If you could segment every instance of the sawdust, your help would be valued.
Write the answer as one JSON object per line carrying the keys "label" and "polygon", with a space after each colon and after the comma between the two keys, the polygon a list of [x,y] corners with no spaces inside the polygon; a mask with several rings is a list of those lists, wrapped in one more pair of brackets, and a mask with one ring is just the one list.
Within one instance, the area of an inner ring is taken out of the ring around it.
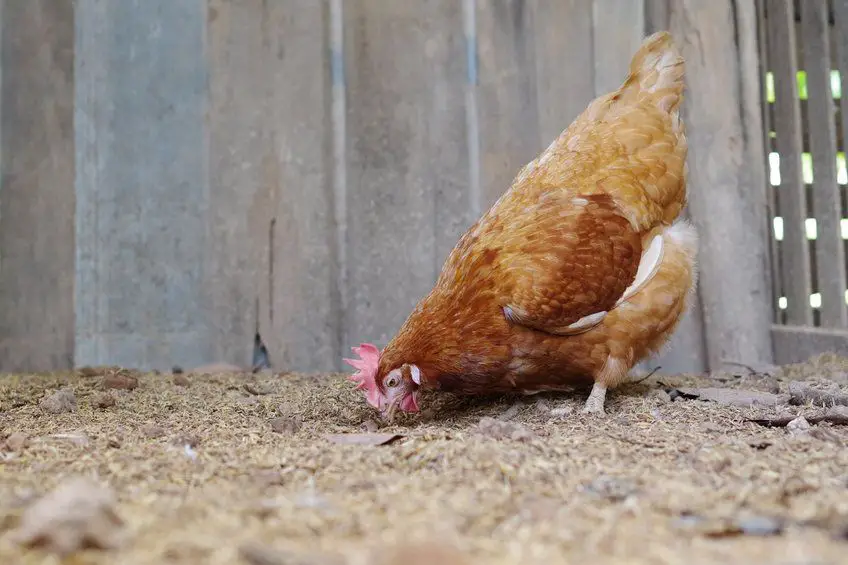
{"label": "sawdust", "polygon": [[[604,420],[579,413],[586,393],[473,399],[422,396],[423,414],[399,418],[391,427],[375,423],[373,413],[343,375],[189,374],[178,380],[173,374],[125,374],[137,380],[137,388],[104,388],[105,375],[97,372],[0,377],[0,563],[56,563],[48,549],[19,546],[12,534],[38,499],[78,476],[88,477],[115,493],[114,510],[126,535],[117,549],[84,548],[75,562],[90,564],[371,563],[420,562],[514,564],[574,562],[609,563],[840,563],[848,550],[848,427],[822,422],[801,434],[748,421],[816,414],[821,408],[814,405],[737,406],[670,395],[679,387],[721,387],[787,394],[790,381],[803,381],[820,390],[848,393],[848,361],[825,355],[809,363],[769,372],[739,370],[700,377],[658,375],[609,395]],[[394,434],[404,436],[385,445],[332,443],[330,434]],[[71,410],[52,413],[40,403],[58,392],[77,401]]]}

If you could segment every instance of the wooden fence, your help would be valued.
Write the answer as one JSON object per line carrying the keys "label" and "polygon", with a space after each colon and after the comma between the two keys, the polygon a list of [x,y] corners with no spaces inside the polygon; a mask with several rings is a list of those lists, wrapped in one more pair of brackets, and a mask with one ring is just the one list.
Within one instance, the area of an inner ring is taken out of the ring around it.
{"label": "wooden fence", "polygon": [[845,160],[844,132],[848,123],[848,111],[841,109],[843,88],[848,71],[848,2],[820,0],[797,2],[786,0],[769,0],[763,3],[761,17],[762,27],[760,55],[766,71],[763,91],[765,145],[769,153],[769,200],[773,219],[772,258],[775,305],[774,350],[778,361],[795,360],[825,349],[845,352],[848,342],[848,310],[846,306],[846,265],[844,241],[848,236],[844,187],[848,182]]}
{"label": "wooden fence", "polygon": [[[592,98],[620,85],[633,52],[648,32],[670,28],[687,59],[688,87],[685,112],[690,144],[690,215],[702,234],[699,296],[660,363],[666,371],[699,371],[729,361],[756,363],[791,359],[827,348],[844,348],[844,313],[815,316],[797,298],[818,295],[826,306],[845,288],[844,258],[831,229],[843,222],[832,176],[817,173],[838,158],[826,148],[842,142],[841,123],[826,120],[827,51],[844,58],[839,32],[831,32],[837,48],[823,41],[823,3],[811,1],[796,33],[790,2],[779,0],[436,0],[405,2],[369,0],[0,0],[2,77],[0,105],[0,370],[44,370],[87,364],[112,363],[156,369],[218,361],[248,363],[254,331],[259,327],[277,369],[336,370],[349,346],[367,340],[383,345],[435,280],[441,263],[464,229],[505,190],[518,170],[567,126]],[[805,122],[823,135],[812,141],[818,236],[812,246],[802,235]],[[793,59],[796,44],[805,47],[810,113],[796,102]],[[781,154],[780,199],[769,185],[767,159]],[[776,92],[763,126],[766,70]],[[784,236],[772,246],[771,222],[777,206]],[[781,266],[772,277],[772,250]],[[774,126],[778,146],[765,132]],[[773,306],[785,295],[786,310]]]}

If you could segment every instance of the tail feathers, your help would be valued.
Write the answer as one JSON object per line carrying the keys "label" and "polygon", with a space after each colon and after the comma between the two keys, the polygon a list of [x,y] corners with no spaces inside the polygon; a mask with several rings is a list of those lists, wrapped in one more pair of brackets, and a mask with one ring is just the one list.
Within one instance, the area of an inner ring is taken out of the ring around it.
{"label": "tail feathers", "polygon": [[684,89],[685,69],[684,61],[668,32],[660,31],[646,38],[631,60],[629,73],[620,90],[618,98],[641,97],[647,95],[653,99],[658,107],[667,112],[677,113]]}

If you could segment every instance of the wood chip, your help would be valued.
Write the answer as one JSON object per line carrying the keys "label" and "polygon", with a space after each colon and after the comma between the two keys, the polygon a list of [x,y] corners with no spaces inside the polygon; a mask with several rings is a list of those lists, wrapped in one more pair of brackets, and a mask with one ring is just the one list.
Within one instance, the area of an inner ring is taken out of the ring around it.
{"label": "wood chip", "polygon": [[713,387],[697,388],[680,387],[666,391],[672,399],[679,397],[715,402],[720,404],[745,407],[758,406],[773,406],[788,403],[790,396],[786,394],[776,394],[753,390],[734,389]]}
{"label": "wood chip", "polygon": [[[805,419],[811,424],[817,424],[825,422],[835,425],[848,425],[848,408],[840,406],[836,406],[823,413],[805,416]],[[779,417],[755,419],[747,419],[747,421],[766,427],[784,427],[797,418],[794,416],[779,416]]]}
{"label": "wood chip", "polygon": [[128,390],[133,390],[138,387],[138,380],[135,376],[119,373],[108,375],[102,379],[101,387],[105,389]]}
{"label": "wood chip", "polygon": [[814,388],[803,382],[794,381],[789,384],[788,389],[790,396],[790,404],[797,405],[803,405],[809,403],[820,406],[836,406],[834,405],[848,406],[848,395],[841,394],[840,392],[829,392]]}
{"label": "wood chip", "polygon": [[324,434],[326,439],[333,443],[345,445],[372,445],[374,446],[390,444],[404,437],[398,434],[378,433],[350,433],[348,434]]}

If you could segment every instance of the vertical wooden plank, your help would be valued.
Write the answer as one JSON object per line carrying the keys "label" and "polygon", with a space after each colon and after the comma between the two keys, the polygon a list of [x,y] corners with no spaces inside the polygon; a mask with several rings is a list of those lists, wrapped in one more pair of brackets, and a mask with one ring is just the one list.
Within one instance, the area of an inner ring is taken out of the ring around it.
{"label": "vertical wooden plank", "polygon": [[788,324],[811,325],[813,321],[809,300],[811,292],[810,259],[805,230],[806,208],[805,189],[802,176],[801,161],[802,149],[800,111],[798,100],[796,76],[797,71],[795,31],[792,0],[767,0],[767,13],[768,39],[772,59],[771,64],[775,85],[775,118],[776,144],[780,159],[780,171],[781,181],[779,196],[784,228],[782,266],[782,281],[787,300],[786,318]]}
{"label": "vertical wooden plank", "polygon": [[671,30],[686,62],[687,86],[684,109],[689,145],[689,209],[700,235],[700,292],[704,307],[704,318],[709,368],[716,368],[726,361],[755,363],[771,361],[770,310],[766,265],[768,244],[762,228],[766,212],[762,153],[750,139],[762,135],[755,118],[750,115],[757,100],[747,101],[754,88],[745,86],[745,80],[756,80],[756,70],[742,67],[744,61],[750,63],[756,45],[753,18],[739,19],[731,0],[707,3],[696,0],[684,0],[671,4]]}
{"label": "vertical wooden plank", "polygon": [[[243,366],[250,365],[253,338],[257,323],[257,302],[266,328],[269,305],[267,288],[269,233],[272,210],[272,191],[277,188],[278,180],[270,164],[275,157],[270,135],[269,94],[274,58],[269,56],[266,16],[262,0],[250,0],[235,3],[224,0],[208,0],[206,24],[206,57],[209,70],[208,131],[208,223],[203,265],[210,358],[207,362],[221,361]],[[268,342],[274,332],[264,332],[272,363],[278,361],[276,344]]]}
{"label": "vertical wooden plank", "polygon": [[[773,143],[770,134],[773,130],[772,115],[772,104],[769,100],[766,82],[766,72],[771,72],[771,62],[768,46],[768,34],[766,16],[766,6],[767,0],[756,0],[756,13],[758,33],[758,44],[760,91],[759,97],[762,110],[763,132],[763,150],[768,156],[771,152]],[[769,243],[769,270],[771,282],[772,298],[773,322],[778,323],[782,318],[782,313],[779,307],[778,300],[782,293],[780,255],[777,240],[774,231],[774,220],[778,213],[775,187],[770,184],[770,164],[767,157],[765,168],[768,212],[766,231]]]}
{"label": "vertical wooden plank", "polygon": [[73,363],[74,339],[74,143],[73,132],[74,68],[74,3],[69,0],[30,0],[25,2],[5,1],[0,4],[2,28],[2,90],[0,94],[0,145],[2,180],[0,191],[0,371],[40,371],[69,368]]}
{"label": "vertical wooden plank", "polygon": [[478,108],[480,124],[480,173],[482,192],[482,211],[486,210],[508,189],[519,170],[536,156],[543,146],[540,142],[538,104],[536,90],[535,45],[533,30],[533,13],[523,0],[500,0],[491,2],[477,2],[477,29],[479,64]]}
{"label": "vertical wooden plank", "polygon": [[273,297],[270,330],[266,335],[276,365],[282,369],[325,371],[340,369],[342,352],[340,343],[341,307],[338,283],[340,268],[334,212],[331,109],[332,92],[329,7],[325,0],[286,0],[262,3],[266,6],[265,29],[268,34],[267,61],[264,79],[270,90],[266,117],[270,130],[268,141],[272,159],[266,170],[266,182],[277,191],[272,252]]}
{"label": "vertical wooden plank", "polygon": [[[452,191],[462,191],[468,180],[463,89],[465,68],[461,4],[450,0],[417,3],[358,0],[343,3],[346,13],[345,57],[348,99],[347,246],[348,279],[345,347],[369,340],[382,348],[398,329],[418,300],[427,293],[435,282],[442,246],[435,232],[448,221],[437,217]],[[467,194],[459,202],[468,202]]]}
{"label": "vertical wooden plank", "polygon": [[593,0],[594,51],[595,85],[595,96],[603,95],[619,87],[626,77],[631,59],[643,40],[645,29],[645,9],[644,0]]}
{"label": "vertical wooden plank", "polygon": [[121,2],[76,1],[76,210],[77,265],[75,286],[76,326],[76,362],[82,364],[118,364],[149,369],[166,369],[173,365],[192,366],[206,362],[211,356],[202,265],[206,239],[208,195],[206,133],[207,71],[205,56],[206,0],[129,0]]}
{"label": "vertical wooden plank", "polygon": [[649,35],[659,31],[668,30],[670,23],[670,0],[644,0],[645,8],[645,34]]}
{"label": "vertical wooden plank", "polygon": [[820,322],[823,327],[846,327],[848,323],[848,311],[845,304],[846,278],[843,243],[840,226],[842,212],[840,189],[836,179],[836,139],[834,118],[835,108],[830,82],[831,59],[828,28],[828,11],[827,0],[806,0],[800,3],[803,35],[802,46],[807,80],[810,142],[813,164],[813,210],[817,225],[816,247],[818,280],[818,290],[821,295]]}
{"label": "vertical wooden plank", "polygon": [[530,4],[534,25],[536,78],[540,141],[542,147],[546,147],[563,132],[594,98],[594,82],[592,16],[592,4],[583,0],[563,0],[559,2],[549,2],[545,0],[533,0]]}
{"label": "vertical wooden plank", "polygon": [[[687,310],[671,338],[665,351],[649,359],[641,365],[643,370],[651,370],[659,365],[662,373],[700,373],[707,370],[707,358],[704,331],[703,306],[698,288],[695,293]],[[670,26],[670,0],[645,0],[645,36],[659,31],[668,30]],[[684,217],[692,219],[687,205],[683,212]]]}

